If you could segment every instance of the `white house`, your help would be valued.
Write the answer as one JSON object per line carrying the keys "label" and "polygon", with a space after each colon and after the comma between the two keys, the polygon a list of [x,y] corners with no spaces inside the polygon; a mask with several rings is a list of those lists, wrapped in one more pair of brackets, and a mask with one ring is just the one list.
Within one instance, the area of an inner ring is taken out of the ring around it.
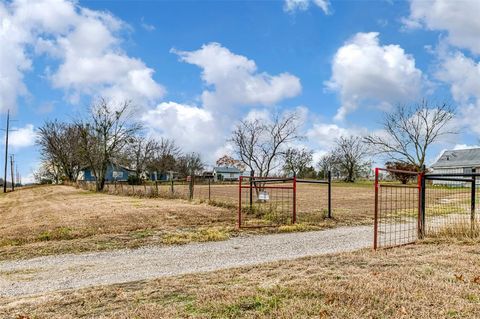
{"label": "white house", "polygon": [[243,172],[239,169],[235,167],[214,167],[213,172],[214,181],[237,181],[242,174]]}
{"label": "white house", "polygon": [[[450,174],[454,173],[459,174],[467,174],[472,173],[472,169],[475,168],[480,174],[480,148],[472,148],[474,149],[452,150],[445,150],[435,163],[431,166],[433,170],[433,174]],[[458,182],[440,181],[434,181],[434,184],[441,185],[456,185],[463,184]],[[480,179],[477,179],[477,184],[480,183]]]}

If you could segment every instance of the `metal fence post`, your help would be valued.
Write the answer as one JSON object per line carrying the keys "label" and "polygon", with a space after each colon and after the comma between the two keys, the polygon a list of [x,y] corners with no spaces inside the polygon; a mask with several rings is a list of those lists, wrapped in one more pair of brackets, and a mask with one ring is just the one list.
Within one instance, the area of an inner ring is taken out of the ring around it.
{"label": "metal fence post", "polygon": [[378,246],[378,222],[379,214],[378,209],[379,209],[378,205],[379,193],[379,168],[375,168],[375,185],[374,183],[375,191],[375,196],[374,217],[374,250],[376,250]]}
{"label": "metal fence post", "polygon": [[418,233],[421,240],[425,237],[426,230],[425,232],[426,222],[426,180],[425,173],[426,169],[424,164],[421,169],[419,185],[420,189],[419,192],[420,197],[419,200],[419,208],[420,206],[419,213]]}
{"label": "metal fence post", "polygon": [[296,222],[297,217],[296,214],[296,190],[297,178],[295,173],[294,172],[293,181],[293,211],[292,220],[292,224],[295,224]]}
{"label": "metal fence post", "polygon": [[192,175],[190,175],[189,186],[189,200],[192,200],[193,199],[194,185],[194,174]]}
{"label": "metal fence post", "polygon": [[253,184],[254,174],[254,170],[251,170],[250,172],[249,187],[250,185],[249,192],[249,203],[250,211],[252,210],[253,204]]}
{"label": "metal fence post", "polygon": [[239,182],[238,191],[239,195],[238,212],[238,227],[241,228],[242,226],[242,220],[241,216],[242,208],[242,180],[243,176],[240,176],[239,178]]}
{"label": "metal fence post", "polygon": [[[476,176],[472,174],[471,198],[471,227],[472,237],[474,236],[475,232],[475,219],[476,199]],[[472,171],[473,174],[475,174],[477,169],[473,168]]]}
{"label": "metal fence post", "polygon": [[211,180],[212,179],[208,178],[208,201],[211,201]]}
{"label": "metal fence post", "polygon": [[173,197],[174,193],[174,181],[172,177],[171,182],[171,194]]}
{"label": "metal fence post", "polygon": [[332,196],[331,191],[331,181],[332,183],[331,171],[329,170],[327,174],[328,182],[328,218],[332,218],[332,214],[331,199]]}
{"label": "metal fence post", "polygon": [[156,195],[158,198],[159,193],[158,192],[158,183],[156,179],[155,182]]}

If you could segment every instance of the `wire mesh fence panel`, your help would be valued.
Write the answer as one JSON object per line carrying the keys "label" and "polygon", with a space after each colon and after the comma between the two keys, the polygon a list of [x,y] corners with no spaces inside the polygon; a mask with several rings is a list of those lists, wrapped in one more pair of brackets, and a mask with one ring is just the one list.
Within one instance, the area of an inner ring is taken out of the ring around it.
{"label": "wire mesh fence panel", "polygon": [[217,204],[221,205],[236,206],[238,202],[238,182],[228,182],[209,180],[195,180],[194,185],[194,193],[193,198],[197,200],[206,201]]}
{"label": "wire mesh fence panel", "polygon": [[[419,232],[421,189],[421,174],[414,172],[380,169],[377,168],[375,180],[375,209],[374,248],[388,248],[415,242],[418,238]],[[386,173],[387,178],[390,174],[399,173],[411,175],[414,181],[407,184],[403,184],[391,180],[381,181],[379,175],[381,171]]]}
{"label": "wire mesh fence panel", "polygon": [[480,218],[478,210],[478,195],[477,178],[476,174],[460,174],[441,177],[440,175],[426,175],[425,196],[425,213],[424,220],[425,236],[451,235],[460,236],[474,236],[478,235],[480,224]]}
{"label": "wire mesh fence panel", "polygon": [[332,217],[331,206],[331,202],[328,181],[310,180],[297,180],[296,191],[296,222],[308,224],[317,224],[324,221],[327,218]]}
{"label": "wire mesh fence panel", "polygon": [[293,179],[269,179],[264,177],[260,178],[253,178],[248,176],[241,176],[238,187],[238,223],[239,227],[263,227],[284,225],[294,223],[295,217],[295,191]]}

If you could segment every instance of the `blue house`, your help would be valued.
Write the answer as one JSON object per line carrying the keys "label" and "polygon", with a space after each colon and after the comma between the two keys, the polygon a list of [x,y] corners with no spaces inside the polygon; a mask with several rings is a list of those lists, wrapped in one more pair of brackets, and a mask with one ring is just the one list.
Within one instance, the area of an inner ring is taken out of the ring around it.
{"label": "blue house", "polygon": [[[105,176],[105,182],[123,181],[127,181],[129,176],[135,175],[135,171],[123,166],[114,164],[109,164]],[[78,179],[80,181],[94,182],[96,179],[91,168],[88,167],[81,170],[79,174]]]}

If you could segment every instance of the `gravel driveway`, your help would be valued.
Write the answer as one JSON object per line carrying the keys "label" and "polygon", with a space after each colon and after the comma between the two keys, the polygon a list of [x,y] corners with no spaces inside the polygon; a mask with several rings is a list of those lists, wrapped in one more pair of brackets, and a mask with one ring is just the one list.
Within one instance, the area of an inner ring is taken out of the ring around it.
{"label": "gravel driveway", "polygon": [[356,227],[344,227],[322,231],[242,237],[234,238],[226,241],[202,243],[168,247],[149,247],[132,250],[123,250],[73,255],[74,254],[41,257],[28,260],[0,262],[0,297],[33,295],[58,290],[75,289],[98,285],[104,285],[149,279],[160,277],[202,272],[296,258],[308,256],[351,251],[372,246],[373,226],[358,226]]}

